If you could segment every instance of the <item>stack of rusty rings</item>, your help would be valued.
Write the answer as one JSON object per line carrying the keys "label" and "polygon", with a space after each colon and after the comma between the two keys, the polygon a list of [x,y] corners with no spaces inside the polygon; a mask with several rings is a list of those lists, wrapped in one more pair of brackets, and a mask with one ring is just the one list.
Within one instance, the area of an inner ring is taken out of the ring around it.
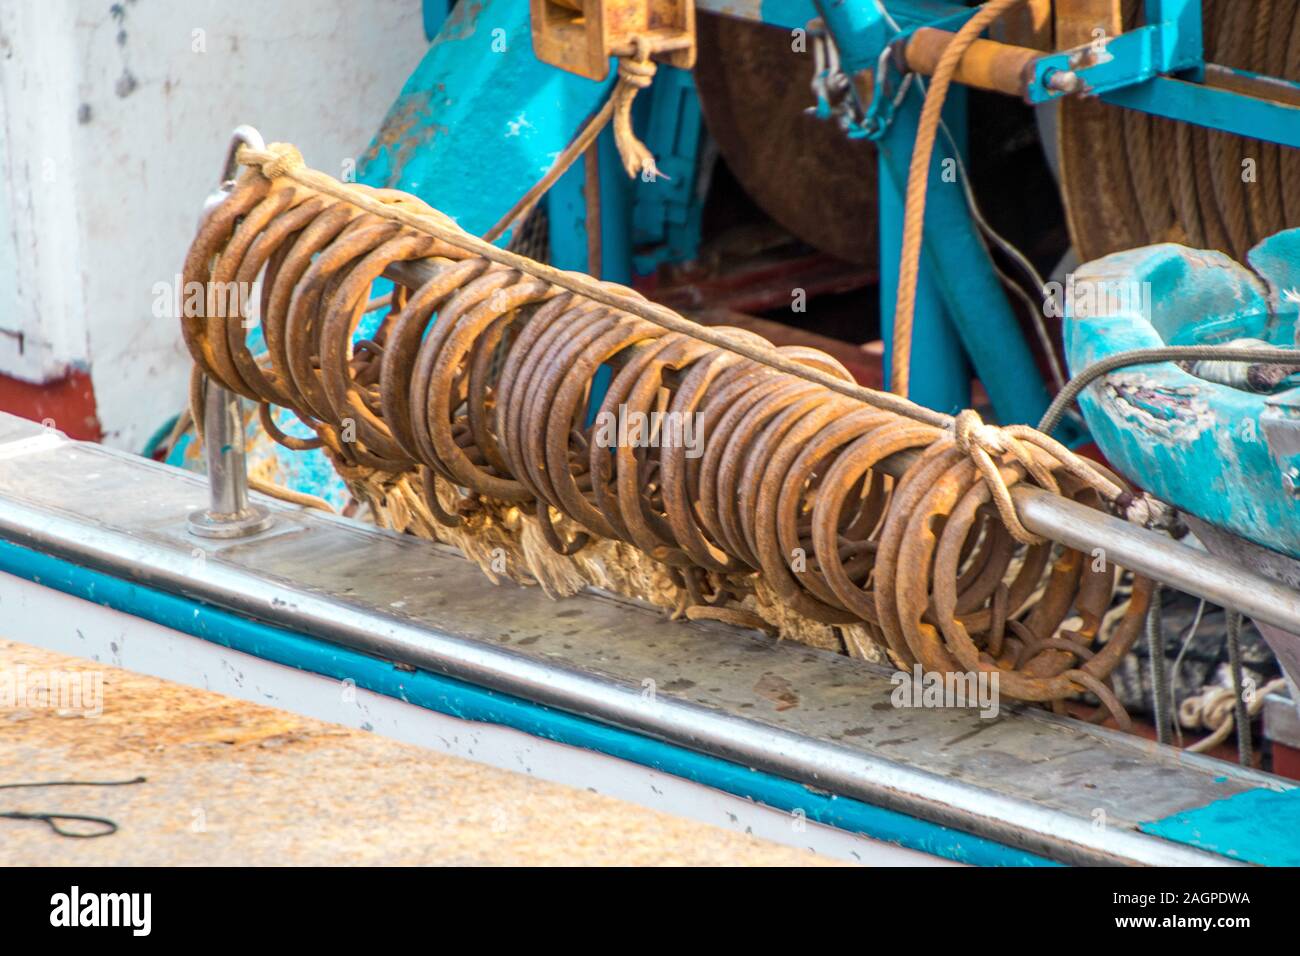
{"label": "stack of rusty rings", "polygon": [[[938,672],[997,671],[1002,694],[1021,700],[1054,703],[1089,690],[1125,725],[1128,719],[1104,682],[1141,631],[1150,585],[1137,579],[1127,612],[1106,643],[1093,647],[1116,585],[1117,569],[1073,550],[1016,544],[990,505],[987,487],[948,431],[861,404],[820,386],[586,299],[281,178],[271,181],[250,169],[205,219],[185,263],[184,281],[207,286],[204,314],[184,318],[185,338],[201,371],[227,388],[258,403],[272,437],[292,448],[325,446],[338,466],[419,477],[425,503],[437,520],[454,526],[461,517],[440,505],[436,482],[439,477],[474,502],[493,501],[533,510],[551,547],[568,555],[585,546],[591,534],[628,542],[668,567],[694,604],[722,607],[752,591],[758,575],[790,608],[821,623],[863,624],[899,666]],[[688,457],[682,447],[608,447],[593,438],[592,378],[602,364],[615,373],[598,411],[695,413],[703,439],[702,454]],[[395,262],[426,259],[435,276],[417,287],[396,285],[389,310],[372,341],[352,343],[374,281]],[[261,278],[260,317],[268,354],[259,362],[247,348],[245,323],[225,318],[213,304],[226,285]],[[812,349],[787,346],[784,355],[850,380],[848,372],[830,356]],[[318,437],[296,440],[275,427],[268,408],[290,408]],[[899,480],[875,467],[886,457],[908,450],[917,458]],[[1096,495],[1063,471],[1056,474],[1062,493],[1097,506]],[[369,190],[376,199],[427,209],[419,200],[398,191]],[[553,511],[565,515],[587,534],[555,525]],[[1005,464],[1008,484],[1024,477],[1019,465]]]}

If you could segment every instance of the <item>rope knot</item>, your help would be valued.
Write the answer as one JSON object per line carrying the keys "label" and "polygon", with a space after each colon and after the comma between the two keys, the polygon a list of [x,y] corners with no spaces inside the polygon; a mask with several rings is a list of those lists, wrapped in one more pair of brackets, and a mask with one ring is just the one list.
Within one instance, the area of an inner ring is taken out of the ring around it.
{"label": "rope knot", "polygon": [[1112,500],[1112,506],[1116,513],[1130,522],[1152,529],[1164,531],[1178,539],[1187,533],[1179,518],[1177,509],[1146,493],[1135,494],[1128,491],[1124,491]]}
{"label": "rope knot", "polygon": [[649,59],[641,60],[625,57],[618,60],[618,73],[620,81],[634,87],[639,90],[650,86],[657,71],[657,65]]}
{"label": "rope knot", "polygon": [[634,39],[634,54],[629,57],[620,57],[618,63],[618,81],[612,96],[613,110],[613,123],[615,142],[627,174],[634,178],[639,176],[651,181],[663,176],[658,170],[653,155],[633,131],[631,119],[632,104],[639,90],[650,87],[658,68],[650,58],[650,46],[647,37],[639,36]]}
{"label": "rope knot", "polygon": [[305,162],[299,150],[291,144],[285,143],[272,143],[267,146],[267,152],[272,154],[273,158],[262,163],[261,168],[262,174],[270,181],[305,167]]}
{"label": "rope knot", "polygon": [[1005,454],[1010,448],[1002,428],[984,423],[978,412],[972,409],[962,410],[954,419],[951,428],[954,437],[959,447],[968,454],[975,448],[994,454]]}
{"label": "rope knot", "polygon": [[1056,484],[1049,469],[1037,459],[1013,431],[984,423],[979,414],[970,408],[955,416],[950,427],[954,441],[960,450],[969,457],[989,491],[990,497],[1004,525],[1016,540],[1027,545],[1041,544],[1044,539],[1028,531],[1020,521],[1011,498],[1008,482],[993,456],[1011,455],[1038,484],[1056,491]]}

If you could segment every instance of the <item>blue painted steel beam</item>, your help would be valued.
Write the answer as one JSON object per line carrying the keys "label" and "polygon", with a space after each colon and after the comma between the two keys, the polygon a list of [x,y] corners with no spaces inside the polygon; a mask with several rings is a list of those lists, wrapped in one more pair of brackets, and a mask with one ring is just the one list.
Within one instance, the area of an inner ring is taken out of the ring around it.
{"label": "blue painted steel beam", "polygon": [[[953,326],[990,398],[1000,423],[1037,423],[1049,401],[1046,386],[993,268],[989,253],[971,217],[962,185],[954,180],[945,181],[943,173],[955,160],[941,135],[932,156],[926,210],[924,247],[921,272],[936,288]],[[878,142],[882,180],[890,179],[894,190],[904,191],[923,98],[914,88],[897,112],[886,134]],[[914,340],[913,355],[918,370],[938,356],[926,355],[923,340]],[[935,330],[930,334],[939,335],[938,318],[917,312],[916,328]],[[885,302],[882,327],[893,313],[893,302]],[[882,272],[896,269],[896,262],[882,261]],[[890,333],[882,329],[886,342]]]}
{"label": "blue painted steel beam", "polygon": [[1204,59],[1202,9],[1201,0],[1145,0],[1146,23],[1166,25],[1161,31],[1158,53],[1163,63],[1169,64],[1168,71],[1180,69],[1190,71],[1195,79],[1200,79]]}
{"label": "blue painted steel beam", "polygon": [[[954,331],[990,396],[1000,423],[1036,423],[1049,403],[1047,389],[997,277],[988,250],[974,225],[961,183],[943,173],[954,169],[955,158],[941,135],[932,156],[913,348],[915,400],[949,412],[968,405],[968,380],[954,337]],[[892,206],[904,192],[923,99],[914,85],[876,146],[879,150],[882,239],[882,335],[887,344],[891,338],[897,270],[896,209]],[[817,5],[847,68],[863,63],[875,68],[882,45],[894,33],[881,8],[873,3],[839,3],[817,0]],[[889,4],[889,15],[903,28],[899,15],[917,4]],[[959,18],[970,13],[950,6],[945,14]]]}
{"label": "blue painted steel beam", "polygon": [[[945,306],[941,289],[932,270],[923,262],[917,285],[914,315],[909,391],[909,397],[921,405],[950,413],[969,407],[971,368],[961,341]],[[891,155],[882,147],[877,151],[878,181],[877,185],[880,271],[879,294],[882,339],[884,344],[885,387],[889,389],[893,346],[893,326],[898,286],[898,264],[901,258],[905,200],[905,178],[900,180],[890,169]],[[964,120],[965,102],[964,91],[954,87],[951,103],[945,105],[945,114],[953,120]]]}
{"label": "blue painted steel beam", "polygon": [[261,659],[341,681],[351,679],[357,687],[464,720],[507,726],[537,737],[593,751],[667,773],[789,813],[802,811],[807,819],[933,855],[977,865],[1050,866],[1052,861],[990,840],[845,797],[810,789],[796,782],[603,723],[427,671],[408,671],[351,649],[118,578],[0,540],[0,571]]}
{"label": "blue painted steel beam", "polygon": [[[1228,90],[1175,78],[1160,76],[1140,84],[1104,94],[1101,99],[1112,104],[1196,125],[1300,149],[1300,106],[1242,95]],[[1230,72],[1249,78],[1256,78],[1256,74],[1235,70]],[[1295,88],[1296,95],[1300,95],[1300,84],[1286,84]],[[1269,77],[1268,83],[1284,83]]]}

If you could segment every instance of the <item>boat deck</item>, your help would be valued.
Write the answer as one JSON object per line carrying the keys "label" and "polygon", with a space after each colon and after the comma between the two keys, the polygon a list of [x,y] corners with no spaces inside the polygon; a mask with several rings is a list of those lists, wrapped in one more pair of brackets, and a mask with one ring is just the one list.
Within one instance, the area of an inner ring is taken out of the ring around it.
{"label": "boat deck", "polygon": [[[0,594],[7,612],[5,637],[349,726],[511,770],[527,769],[553,780],[786,843],[793,819],[806,826],[797,841],[840,858],[880,862],[1212,864],[1300,861],[1300,848],[1278,838],[1290,832],[1300,792],[1285,780],[1012,704],[990,718],[968,708],[897,706],[895,674],[865,662],[718,626],[669,622],[660,614],[589,592],[556,604],[535,589],[491,585],[476,566],[430,543],[268,501],[277,524],[254,538],[230,542],[198,540],[186,533],[186,515],[207,496],[202,478],[96,446],[71,442],[30,424],[0,415]],[[1246,806],[1259,825],[1247,833],[1235,826]]]}

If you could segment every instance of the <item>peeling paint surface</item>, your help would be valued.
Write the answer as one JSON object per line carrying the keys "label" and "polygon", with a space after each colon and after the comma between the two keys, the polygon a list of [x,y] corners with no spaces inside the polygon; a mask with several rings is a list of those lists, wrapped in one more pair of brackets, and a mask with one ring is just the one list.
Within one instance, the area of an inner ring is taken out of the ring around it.
{"label": "peeling paint surface", "polygon": [[[1300,387],[1263,395],[1196,378],[1173,362],[1130,367],[1104,376],[1080,395],[1080,406],[1096,441],[1109,460],[1131,481],[1187,512],[1255,543],[1300,558],[1300,499],[1292,491],[1287,471],[1300,465]],[[1251,251],[1248,268],[1219,253],[1166,244],[1118,253],[1078,268],[1076,282],[1121,283],[1146,290],[1147,309],[1127,308],[1066,315],[1066,350],[1072,374],[1117,352],[1170,344],[1212,344],[1250,336],[1288,347],[1296,341],[1297,305],[1284,293],[1300,285],[1300,228],[1274,235]]]}
{"label": "peeling paint surface", "polygon": [[478,235],[487,230],[541,177],[607,95],[615,77],[600,84],[539,62],[532,52],[529,4],[505,0],[458,3],[417,69],[412,73],[358,165],[358,180],[372,186],[398,188],[412,193],[455,219],[465,229]]}
{"label": "peeling paint surface", "polygon": [[1101,402],[1115,415],[1119,416],[1152,433],[1159,435],[1172,442],[1193,442],[1215,424],[1215,418],[1196,388],[1170,389],[1146,376],[1123,376],[1116,374],[1105,377],[1104,383],[1105,390]]}
{"label": "peeling paint surface", "polygon": [[22,352],[0,335],[0,372],[29,381],[57,380],[75,368],[90,368],[105,442],[137,452],[156,429],[184,405],[191,362],[175,315],[155,312],[158,285],[174,286],[204,198],[215,188],[232,129],[243,122],[256,125],[268,140],[293,142],[312,165],[336,176],[362,151],[384,111],[427,49],[418,2],[348,3],[337,0],[279,0],[267,3],[54,0],[0,3],[0,326],[24,333]]}

